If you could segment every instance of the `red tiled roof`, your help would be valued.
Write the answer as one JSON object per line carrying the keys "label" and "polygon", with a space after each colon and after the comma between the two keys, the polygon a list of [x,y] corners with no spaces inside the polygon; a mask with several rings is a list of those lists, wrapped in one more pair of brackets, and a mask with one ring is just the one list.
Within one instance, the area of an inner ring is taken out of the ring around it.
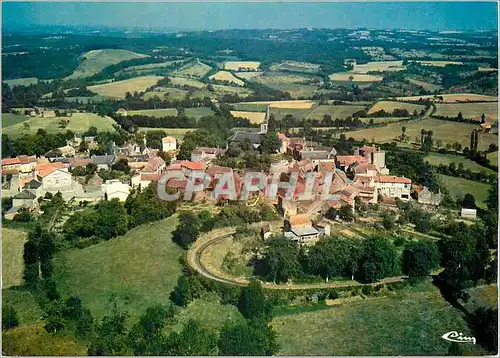
{"label": "red tiled roof", "polygon": [[24,164],[37,162],[36,156],[32,156],[22,155],[17,157],[19,158],[19,160]]}
{"label": "red tiled roof", "polygon": [[411,179],[402,177],[390,176],[377,176],[375,180],[376,182],[385,183],[395,183],[410,184],[412,183]]}
{"label": "red tiled roof", "polygon": [[194,162],[188,161],[184,161],[181,163],[181,167],[186,168],[190,170],[204,170],[205,168],[205,163],[201,162]]}
{"label": "red tiled roof", "polygon": [[54,163],[42,164],[38,164],[35,169],[35,173],[36,172],[38,176],[42,177],[42,178],[50,174],[56,170],[59,169],[65,168],[65,167],[64,163],[60,162],[56,162]]}
{"label": "red tiled roof", "polygon": [[167,136],[162,138],[162,142],[167,143],[175,143],[176,141],[176,139],[175,138],[171,136]]}
{"label": "red tiled roof", "polygon": [[158,181],[160,178],[160,174],[154,173],[141,173],[141,181]]}
{"label": "red tiled roof", "polygon": [[5,159],[2,159],[2,166],[11,165],[18,165],[22,164],[21,160],[18,158],[9,158]]}
{"label": "red tiled roof", "polygon": [[337,156],[336,159],[342,166],[347,167],[357,162],[358,163],[366,163],[367,161],[368,160],[364,157],[359,155],[348,155],[344,156]]}
{"label": "red tiled roof", "polygon": [[308,214],[303,214],[301,215],[296,215],[290,216],[288,220],[292,228],[302,226],[311,226],[311,221]]}

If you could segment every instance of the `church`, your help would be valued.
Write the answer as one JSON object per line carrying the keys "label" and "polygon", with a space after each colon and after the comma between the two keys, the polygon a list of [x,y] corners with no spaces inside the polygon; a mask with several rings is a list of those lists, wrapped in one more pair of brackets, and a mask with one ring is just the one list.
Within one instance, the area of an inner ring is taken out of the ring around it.
{"label": "church", "polygon": [[261,143],[262,135],[267,135],[270,116],[270,109],[269,104],[266,109],[266,113],[265,115],[264,122],[260,124],[260,132],[238,131],[234,133],[229,139],[228,137],[229,146],[233,143],[242,143],[249,140],[252,145],[255,149],[259,148]]}

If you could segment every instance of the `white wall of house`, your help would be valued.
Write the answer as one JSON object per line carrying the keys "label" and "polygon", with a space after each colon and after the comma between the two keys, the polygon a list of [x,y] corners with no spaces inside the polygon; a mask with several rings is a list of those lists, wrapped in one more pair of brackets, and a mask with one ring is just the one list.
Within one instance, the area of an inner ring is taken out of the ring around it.
{"label": "white wall of house", "polygon": [[395,183],[375,182],[375,185],[380,195],[388,197],[398,198],[402,200],[410,200],[411,184],[401,183]]}
{"label": "white wall of house", "polygon": [[49,174],[42,179],[42,186],[43,190],[48,191],[67,191],[73,189],[73,182],[71,174],[67,170],[58,169],[53,172]]}

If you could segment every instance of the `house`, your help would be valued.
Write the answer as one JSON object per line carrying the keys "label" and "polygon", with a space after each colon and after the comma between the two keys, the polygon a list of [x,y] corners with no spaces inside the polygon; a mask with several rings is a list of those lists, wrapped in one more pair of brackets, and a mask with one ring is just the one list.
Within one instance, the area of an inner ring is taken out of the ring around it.
{"label": "house", "polygon": [[309,215],[305,214],[297,215],[291,216],[285,221],[284,230],[284,236],[294,241],[302,242],[307,241],[313,241],[319,237],[319,231],[313,227]]}
{"label": "house", "polygon": [[37,160],[36,156],[19,155],[18,158],[21,162],[21,164],[19,168],[19,172],[22,174],[28,174],[33,172],[37,164]]}
{"label": "house", "polygon": [[47,171],[38,174],[38,180],[41,181],[43,191],[47,192],[55,192],[72,191],[74,188],[72,176],[66,169],[55,168],[54,170]]}
{"label": "house", "polygon": [[480,130],[486,132],[488,132],[492,127],[492,123],[489,122],[485,122],[480,124]]}
{"label": "house", "polygon": [[54,110],[47,110],[43,109],[41,112],[41,116],[45,118],[51,118],[56,117],[56,114]]}
{"label": "house", "polygon": [[73,157],[74,158],[70,158],[70,166],[71,168],[82,167],[86,167],[87,165],[92,163],[92,160],[87,158]]}
{"label": "house", "polygon": [[144,173],[138,173],[138,174],[132,177],[131,180],[132,187],[137,188],[141,190],[149,186],[150,183],[154,182],[158,182],[161,176],[161,174],[153,173],[154,174]]}
{"label": "house", "polygon": [[16,157],[17,158],[12,158],[2,159],[2,171],[17,172],[20,170],[22,163],[20,159]]}
{"label": "house", "polygon": [[373,145],[372,146],[368,146],[364,146],[356,149],[355,151],[355,155],[359,155],[364,157],[368,163],[373,165],[379,173],[385,175],[389,174],[389,170],[385,167],[385,151],[381,150],[380,148]]}
{"label": "house", "polygon": [[364,156],[358,155],[345,155],[343,156],[336,156],[336,162],[339,168],[345,171],[352,165],[356,163],[360,164],[361,163],[367,163],[368,161]]}
{"label": "house", "polygon": [[412,180],[404,177],[388,176],[377,176],[375,179],[375,186],[378,190],[378,194],[385,197],[398,198],[404,201],[410,201],[411,186]]}
{"label": "house", "polygon": [[203,161],[208,162],[212,160],[217,158],[218,155],[224,155],[226,151],[225,149],[221,149],[212,147],[199,147],[192,151],[191,156],[191,161],[194,162],[199,162]]}
{"label": "house", "polygon": [[436,194],[431,192],[428,188],[424,186],[420,192],[418,192],[418,200],[417,198],[418,203],[425,205],[439,206],[442,200],[442,196],[441,192],[436,193]]}
{"label": "house", "polygon": [[277,135],[278,138],[281,143],[281,146],[279,150],[280,153],[285,153],[288,151],[288,147],[290,143],[290,140],[285,134],[281,133],[278,132]]}
{"label": "house", "polygon": [[230,144],[234,143],[241,144],[248,141],[253,147],[255,149],[256,149],[260,146],[262,137],[260,133],[254,132],[249,132],[237,131],[234,135],[227,139]]}
{"label": "house", "polygon": [[106,170],[110,170],[116,159],[116,155],[93,155],[91,158],[92,162],[97,165],[98,169],[99,170],[103,169]]}
{"label": "house", "polygon": [[116,179],[114,180],[107,180],[102,186],[102,191],[106,200],[111,200],[116,198],[123,202],[126,200],[130,192],[130,186],[121,182],[120,180]]}
{"label": "house", "polygon": [[476,220],[477,214],[477,210],[475,209],[462,208],[461,211],[461,217],[468,220]]}
{"label": "house", "polygon": [[167,136],[162,138],[162,151],[164,152],[175,151],[177,148],[177,139],[171,136]]}
{"label": "house", "polygon": [[34,210],[37,206],[38,205],[38,201],[36,200],[37,196],[33,193],[30,191],[26,189],[15,195],[12,199],[12,207],[18,209],[22,207],[29,209],[30,211]]}
{"label": "house", "polygon": [[151,157],[147,162],[147,163],[141,171],[141,173],[148,174],[158,174],[162,173],[165,169],[166,168],[166,164],[164,160],[160,157],[156,156],[157,157]]}
{"label": "house", "polygon": [[306,159],[310,159],[315,167],[322,163],[335,163],[335,155],[338,153],[334,147],[310,147],[310,149],[302,149],[299,153],[300,157],[302,160]]}
{"label": "house", "polygon": [[120,108],[116,111],[116,115],[123,116],[127,116],[128,114],[127,110],[124,109],[124,108]]}
{"label": "house", "polygon": [[76,152],[75,148],[69,145],[68,145],[61,147],[57,148],[61,153],[62,156],[67,157],[71,157],[75,156]]}

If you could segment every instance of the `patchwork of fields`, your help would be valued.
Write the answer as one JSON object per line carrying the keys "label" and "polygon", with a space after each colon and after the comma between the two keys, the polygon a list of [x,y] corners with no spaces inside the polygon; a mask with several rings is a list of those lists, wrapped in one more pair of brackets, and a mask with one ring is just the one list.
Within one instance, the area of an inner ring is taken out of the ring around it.
{"label": "patchwork of fields", "polygon": [[130,79],[97,85],[89,86],[88,89],[93,92],[111,99],[120,99],[125,98],[126,93],[128,92],[132,94],[135,92],[144,92],[148,88],[156,84],[163,77],[159,76],[143,76],[141,77],[135,77]]}
{"label": "patchwork of fields", "polygon": [[480,121],[483,113],[485,116],[485,120],[491,122],[498,122],[498,102],[481,102],[479,103],[467,103],[445,104],[436,104],[437,111],[436,111],[435,115],[439,116],[452,117],[457,117],[460,111],[465,119],[472,119]]}
{"label": "patchwork of fields", "polygon": [[465,194],[470,193],[475,197],[476,205],[482,208],[486,208],[486,201],[490,185],[482,183],[461,178],[453,177],[439,174],[440,179],[448,190],[451,196],[460,200],[464,198]]}
{"label": "patchwork of fields", "polygon": [[227,82],[235,84],[239,86],[244,86],[245,82],[240,79],[236,77],[231,73],[227,71],[218,71],[217,73],[209,77],[212,80]]}
{"label": "patchwork of fields", "polygon": [[469,169],[474,172],[478,172],[485,171],[488,173],[494,173],[494,171],[488,168],[484,167],[473,161],[469,159],[462,156],[449,154],[429,153],[429,155],[425,157],[425,160],[429,162],[429,164],[437,166],[441,164],[446,165],[453,163],[458,167],[459,164],[462,164],[465,169]]}
{"label": "patchwork of fields", "polygon": [[419,114],[421,110],[425,109],[425,106],[408,103],[392,101],[380,101],[371,107],[367,113],[372,114],[382,110],[386,112],[391,113],[396,109],[405,109],[411,114],[416,110]]}

